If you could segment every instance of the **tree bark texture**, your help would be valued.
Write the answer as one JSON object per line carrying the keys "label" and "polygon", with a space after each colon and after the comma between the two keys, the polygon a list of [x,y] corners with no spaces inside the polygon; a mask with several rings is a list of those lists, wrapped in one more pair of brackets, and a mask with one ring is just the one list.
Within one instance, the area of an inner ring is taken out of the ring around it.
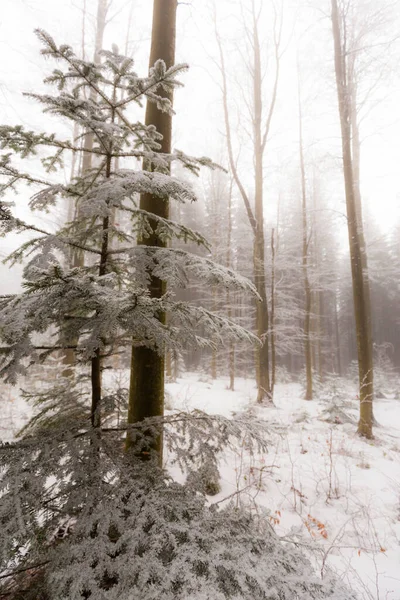
{"label": "tree bark texture", "polygon": [[364,278],[365,298],[368,321],[368,334],[369,338],[368,342],[372,356],[372,313],[371,298],[369,276],[367,252],[364,230],[361,194],[360,181],[361,146],[357,110],[357,87],[353,68],[351,71],[350,92],[350,98],[351,108],[349,112],[351,131],[353,181],[358,232],[360,242],[363,274]]}
{"label": "tree bark texture", "polygon": [[358,431],[363,437],[372,438],[373,405],[373,374],[372,347],[370,343],[369,326],[370,320],[369,309],[366,294],[365,277],[363,269],[363,256],[359,224],[357,218],[352,152],[350,102],[348,84],[348,76],[346,68],[346,53],[343,47],[340,25],[340,19],[337,0],[332,0],[332,22],[334,45],[335,68],[342,142],[343,165],[348,226],[355,317],[359,375],[360,417],[358,427]]}
{"label": "tree bark texture", "polygon": [[[134,423],[149,417],[163,416],[164,410],[164,379],[165,353],[156,351],[142,346],[132,348],[130,386],[128,416],[128,423]],[[176,19],[177,0],[154,0],[151,50],[150,54],[149,67],[152,67],[157,60],[162,59],[169,69],[175,62]],[[145,121],[146,126],[154,125],[162,137],[160,153],[171,153],[172,119],[170,115],[160,111],[154,103],[147,102]],[[165,218],[169,217],[169,201],[147,194],[142,194],[140,200],[140,208],[146,211]],[[161,298],[166,292],[166,283],[152,276],[149,286],[149,290],[151,298]],[[155,234],[157,223],[150,221],[153,232],[142,244],[155,247],[165,247],[166,243]],[[162,460],[162,435],[155,441],[154,448],[158,452],[160,463]],[[157,316],[161,322],[165,323],[166,314],[162,313]],[[127,443],[128,448],[130,444],[128,436]],[[148,164],[143,166],[148,169]]]}

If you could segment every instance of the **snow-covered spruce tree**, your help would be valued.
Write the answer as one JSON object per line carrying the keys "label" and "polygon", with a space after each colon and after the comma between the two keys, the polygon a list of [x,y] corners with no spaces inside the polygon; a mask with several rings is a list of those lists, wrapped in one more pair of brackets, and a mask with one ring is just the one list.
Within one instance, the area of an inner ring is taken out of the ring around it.
{"label": "snow-covered spruce tree", "polygon": [[[181,202],[195,199],[191,187],[166,173],[172,161],[179,161],[192,172],[209,161],[193,159],[178,152],[168,155],[157,153],[159,137],[155,129],[130,120],[128,106],[146,97],[168,111],[172,107],[156,93],[163,87],[175,87],[181,67],[166,68],[158,61],[146,79],[137,77],[131,60],[114,52],[103,52],[100,66],[77,59],[70,47],[57,45],[48,34],[38,31],[46,55],[62,64],[46,81],[59,87],[56,95],[33,95],[49,113],[69,120],[94,133],[92,168],[66,185],[32,174],[12,164],[13,154],[27,159],[44,149],[53,153],[41,157],[49,174],[62,163],[64,154],[78,151],[71,142],[59,139],[55,134],[33,133],[18,126],[0,128],[0,144],[8,152],[1,160],[2,189],[1,220],[3,231],[32,231],[37,235],[11,256],[13,261],[26,257],[23,294],[0,299],[1,376],[14,384],[29,366],[73,345],[77,358],[74,378],[60,376],[53,385],[46,383],[36,399],[38,411],[18,442],[0,446],[0,584],[0,597],[48,600],[214,599],[310,600],[314,598],[349,599],[334,582],[316,580],[307,561],[296,551],[280,543],[274,532],[240,511],[210,509],[192,476],[186,486],[171,482],[150,452],[145,462],[142,451],[151,449],[148,438],[158,438],[163,427],[164,442],[181,467],[189,472],[206,465],[215,470],[217,452],[231,440],[247,438],[249,450],[267,450],[263,428],[244,418],[236,422],[199,413],[149,420],[129,426],[131,445],[126,453],[123,441],[128,427],[110,422],[110,407],[121,399],[102,393],[102,374],[105,358],[130,341],[163,351],[168,347],[179,348],[183,338],[187,343],[208,344],[207,335],[214,341],[253,339],[248,333],[225,318],[175,300],[171,293],[154,300],[146,291],[149,274],[174,284],[184,284],[190,273],[209,282],[251,290],[251,285],[230,271],[180,249],[135,246],[135,238],[148,235],[148,221],[157,217],[137,208],[137,195],[144,192]],[[31,197],[31,209],[48,210],[63,196],[79,202],[79,219],[53,233],[15,217],[7,199],[19,182],[39,187]],[[167,219],[158,219],[159,234],[167,239],[182,238],[206,244],[198,233]],[[112,211],[132,214],[132,232],[118,229],[118,219],[109,219]],[[88,258],[81,267],[67,267],[70,248],[79,248]],[[154,166],[152,172],[113,167],[144,158]],[[165,327],[157,318],[159,311],[169,311],[171,318]],[[195,334],[198,324],[206,335]]]}
{"label": "snow-covered spruce tree", "polygon": [[[178,347],[187,344],[208,344],[208,334],[221,341],[232,337],[254,341],[254,337],[232,322],[189,304],[175,301],[173,294],[166,294],[161,298],[151,298],[145,290],[150,276],[157,277],[174,286],[184,285],[189,275],[205,281],[252,290],[250,284],[230,271],[181,249],[138,246],[135,239],[146,238],[151,231],[149,221],[158,223],[157,234],[164,239],[182,238],[206,246],[207,242],[201,234],[176,222],[148,213],[137,206],[138,194],[145,193],[179,202],[193,201],[197,198],[189,184],[170,176],[169,167],[174,160],[196,174],[202,164],[214,167],[208,159],[195,159],[178,152],[169,155],[158,153],[160,137],[154,127],[132,122],[128,115],[128,108],[146,98],[166,111],[172,110],[170,101],[157,94],[159,90],[179,85],[176,77],[186,67],[178,65],[167,70],[162,60],[157,62],[147,78],[139,78],[133,70],[133,61],[118,54],[118,49],[103,53],[103,63],[98,65],[78,59],[69,46],[57,46],[46,33],[37,32],[45,46],[42,52],[65,65],[65,70],[56,69],[46,82],[57,85],[59,92],[55,95],[29,95],[44,105],[46,112],[80,124],[85,131],[93,131],[94,141],[91,151],[94,165],[67,185],[34,176],[13,166],[11,157],[18,153],[24,160],[45,148],[55,153],[42,157],[42,162],[49,174],[63,165],[64,153],[80,151],[71,142],[58,139],[56,135],[26,131],[21,126],[0,128],[0,146],[11,151],[2,157],[0,168],[3,195],[11,193],[19,182],[40,187],[32,196],[30,206],[33,210],[50,210],[63,195],[73,198],[79,207],[79,218],[53,233],[14,217],[8,202],[2,201],[0,214],[3,232],[30,230],[38,234],[10,257],[12,261],[31,256],[24,272],[24,294],[3,298],[1,308],[2,327],[1,334],[6,345],[2,357],[1,372],[12,384],[25,369],[25,358],[36,362],[49,353],[67,348],[75,341],[77,355],[81,362],[90,364],[92,401],[91,416],[93,426],[101,427],[101,372],[103,359],[119,347],[132,342],[162,351],[169,346]],[[88,257],[84,266],[68,269],[67,253],[71,247],[78,248]],[[144,160],[150,170],[113,169],[117,159],[131,162]],[[118,212],[129,213],[133,219],[131,229],[128,233],[118,226]],[[35,333],[47,333],[52,328],[52,344],[35,346]],[[168,327],[159,322],[157,315],[167,310],[171,316]],[[197,334],[199,323],[204,336]]]}

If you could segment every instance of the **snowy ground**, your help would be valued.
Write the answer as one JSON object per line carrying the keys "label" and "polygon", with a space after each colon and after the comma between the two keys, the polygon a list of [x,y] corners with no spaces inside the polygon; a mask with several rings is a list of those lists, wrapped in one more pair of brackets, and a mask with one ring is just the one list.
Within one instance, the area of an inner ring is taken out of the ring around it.
{"label": "snowy ground", "polygon": [[[256,392],[253,380],[237,380],[235,393],[227,390],[228,380],[202,382],[196,373],[167,386],[173,408],[183,410],[198,408],[207,412],[227,415],[251,408],[257,417],[270,423],[279,433],[273,435],[273,443],[267,455],[254,458],[249,457],[244,447],[227,453],[221,464],[222,490],[219,495],[210,498],[210,502],[218,502],[229,495],[235,503],[241,496],[231,495],[243,488],[242,498],[254,511],[264,507],[269,510],[271,522],[278,534],[302,545],[306,551],[310,550],[318,570],[324,573],[327,568],[333,568],[365,600],[400,600],[400,442],[399,401],[393,398],[376,401],[375,415],[380,426],[375,429],[374,442],[363,441],[355,433],[355,424],[330,424],[320,419],[326,418],[323,412],[331,403],[326,401],[303,401],[301,386],[294,384],[277,386],[274,399],[275,407],[255,407],[254,402]],[[357,399],[355,393],[349,399],[348,416],[357,420]]]}
{"label": "snowy ground", "polygon": [[[264,456],[250,457],[245,446],[227,451],[221,461],[221,493],[211,498],[210,503],[219,502],[228,497],[234,502],[246,502],[252,510],[268,509],[270,522],[280,536],[303,547],[322,574],[331,567],[365,600],[400,600],[400,446],[399,399],[379,399],[375,405],[375,415],[380,426],[375,428],[375,439],[371,442],[361,440],[355,433],[355,425],[351,422],[329,423],[323,420],[332,401],[316,400],[309,402],[303,401],[301,387],[296,384],[277,385],[274,399],[275,407],[261,407],[254,404],[256,392],[253,380],[237,379],[235,392],[227,390],[228,380],[208,381],[194,373],[167,385],[167,403],[170,409],[181,410],[200,409],[208,413],[229,416],[249,409],[259,419],[264,419],[271,425],[272,439],[269,453]],[[0,439],[9,440],[28,419],[30,411],[15,389],[3,386],[1,390]],[[351,419],[357,420],[357,399],[354,392],[346,391],[346,415]],[[126,374],[122,373],[118,383],[123,385]]]}

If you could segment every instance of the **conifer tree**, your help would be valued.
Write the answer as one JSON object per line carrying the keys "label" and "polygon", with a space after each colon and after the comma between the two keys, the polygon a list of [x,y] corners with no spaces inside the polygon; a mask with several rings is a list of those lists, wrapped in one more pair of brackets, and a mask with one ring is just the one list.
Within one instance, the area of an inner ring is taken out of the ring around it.
{"label": "conifer tree", "polygon": [[[91,373],[91,420],[93,426],[100,428],[101,376],[103,358],[128,342],[130,334],[137,344],[158,351],[178,340],[180,326],[187,324],[186,340],[190,343],[209,343],[195,334],[195,324],[201,322],[202,331],[212,331],[216,340],[222,340],[222,330],[227,321],[204,310],[174,301],[172,294],[153,298],[146,290],[149,275],[176,285],[183,283],[189,271],[207,279],[250,289],[251,285],[231,272],[184,251],[152,246],[135,246],[136,236],[146,239],[157,222],[157,236],[166,241],[173,236],[204,245],[206,241],[200,234],[184,226],[148,212],[137,205],[137,193],[153,193],[160,201],[170,198],[181,202],[195,200],[195,195],[189,185],[169,176],[171,161],[179,161],[194,173],[202,164],[213,165],[206,159],[194,159],[181,153],[159,154],[160,135],[154,126],[130,122],[126,115],[128,104],[140,102],[143,95],[165,112],[172,110],[170,100],[157,94],[160,87],[170,90],[178,84],[176,76],[185,67],[179,66],[167,69],[162,61],[158,61],[147,78],[140,79],[133,70],[133,61],[120,55],[117,48],[103,53],[104,60],[100,66],[77,58],[69,47],[57,45],[45,32],[37,33],[45,46],[43,53],[65,64],[66,70],[56,69],[46,82],[59,86],[58,95],[30,95],[45,106],[45,112],[78,122],[93,133],[94,141],[91,153],[97,157],[97,164],[67,185],[51,182],[50,178],[36,178],[12,165],[12,153],[26,159],[42,148],[55,149],[55,153],[41,158],[45,169],[51,173],[62,162],[64,153],[77,151],[72,142],[58,139],[55,134],[35,133],[18,126],[0,128],[1,146],[11,151],[1,157],[1,175],[6,179],[2,187],[3,196],[22,182],[42,188],[33,194],[30,205],[33,210],[48,210],[55,206],[58,199],[67,196],[75,198],[80,207],[80,218],[53,233],[15,218],[8,203],[2,202],[1,215],[3,232],[28,230],[38,234],[10,257],[13,262],[27,254],[34,255],[25,268],[24,292],[19,296],[3,298],[1,310],[3,321],[1,333],[5,344],[1,372],[8,381],[15,382],[19,374],[25,371],[25,359],[38,360],[53,352],[66,349],[74,343],[82,364],[89,361]],[[146,159],[153,171],[111,170],[114,157],[122,159]],[[93,257],[86,266],[65,268],[63,258],[72,246]],[[126,233],[110,222],[110,213],[115,210],[132,215],[133,234]],[[50,327],[54,328],[52,345],[39,346],[34,342],[35,333],[46,333]],[[174,316],[168,328],[158,318],[159,313],[169,308]],[[252,337],[230,323],[226,335]],[[84,97],[85,88],[95,89],[96,97]],[[114,237],[124,245],[114,250],[110,243]],[[118,90],[126,90],[126,98],[118,100]]]}

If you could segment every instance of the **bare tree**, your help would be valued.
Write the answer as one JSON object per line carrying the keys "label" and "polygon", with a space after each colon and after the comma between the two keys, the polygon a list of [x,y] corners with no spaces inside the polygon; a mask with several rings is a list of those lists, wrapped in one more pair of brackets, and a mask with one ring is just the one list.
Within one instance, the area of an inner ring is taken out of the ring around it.
{"label": "bare tree", "polygon": [[354,310],[355,314],[359,375],[360,416],[358,430],[361,435],[368,438],[372,438],[373,412],[373,366],[371,328],[371,313],[368,280],[364,269],[366,265],[366,252],[360,211],[357,211],[356,187],[354,179],[354,166],[352,150],[351,92],[349,84],[348,57],[346,42],[346,30],[343,26],[343,10],[340,14],[337,0],[331,0],[332,8],[332,27],[334,44],[335,70],[342,141],[343,171],[344,175],[350,254],[352,277]]}
{"label": "bare tree", "polygon": [[256,312],[256,329],[262,343],[256,354],[256,369],[258,389],[257,401],[261,403],[272,399],[270,377],[269,350],[269,313],[266,280],[264,221],[264,167],[263,163],[276,103],[280,70],[282,25],[282,20],[274,10],[274,16],[273,45],[275,66],[271,96],[266,111],[264,105],[263,72],[259,31],[262,7],[257,8],[254,0],[252,0],[250,11],[250,25],[246,26],[246,32],[252,48],[252,60],[249,70],[252,82],[251,114],[254,170],[254,181],[255,195],[253,208],[238,168],[234,153],[228,102],[228,88],[223,45],[217,30],[217,25],[215,20],[215,31],[219,52],[224,114],[229,163],[232,174],[245,206],[247,214],[253,233],[253,271],[255,285],[261,301],[257,301]]}

